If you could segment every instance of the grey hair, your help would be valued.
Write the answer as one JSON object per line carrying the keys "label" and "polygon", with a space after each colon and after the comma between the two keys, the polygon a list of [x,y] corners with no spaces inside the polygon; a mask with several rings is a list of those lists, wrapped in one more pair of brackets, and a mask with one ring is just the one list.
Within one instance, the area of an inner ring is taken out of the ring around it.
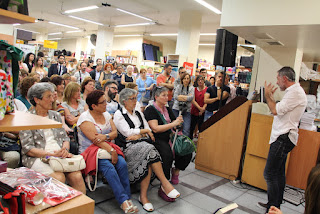
{"label": "grey hair", "polygon": [[124,106],[124,101],[127,100],[128,100],[128,98],[132,96],[137,94],[137,91],[133,89],[127,88],[123,89],[119,94],[119,100],[120,104]]}
{"label": "grey hair", "polygon": [[41,82],[33,85],[28,91],[27,95],[30,102],[33,106],[36,106],[36,102],[35,102],[34,98],[42,99],[43,98],[43,94],[47,91],[49,91],[54,92],[54,88],[52,83],[45,82]]}
{"label": "grey hair", "polygon": [[159,97],[162,92],[164,92],[168,91],[168,88],[164,87],[155,87],[155,89],[153,91],[152,96],[153,100],[155,100],[155,96]]}
{"label": "grey hair", "polygon": [[278,71],[278,75],[282,77],[285,76],[287,77],[288,81],[293,82],[295,82],[295,73],[294,69],[290,68],[292,67],[286,66],[282,68]]}

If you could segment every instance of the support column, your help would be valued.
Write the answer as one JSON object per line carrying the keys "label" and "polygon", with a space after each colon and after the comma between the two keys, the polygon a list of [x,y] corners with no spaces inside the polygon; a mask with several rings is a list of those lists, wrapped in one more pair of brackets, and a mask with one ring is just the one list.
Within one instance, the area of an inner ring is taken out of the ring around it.
{"label": "support column", "polygon": [[97,37],[95,55],[95,59],[101,58],[105,63],[105,57],[107,53],[107,55],[111,55],[111,54],[113,43],[113,39],[114,29],[109,27],[102,26],[98,26],[98,30]]}
{"label": "support column", "polygon": [[[187,57],[187,61],[191,63],[194,63],[194,70],[196,66],[199,45],[200,35],[201,24],[202,18],[202,14],[198,11],[181,11],[180,13],[179,28],[176,47],[176,54],[182,55]],[[179,64],[181,63],[180,61]]]}
{"label": "support column", "polygon": [[75,58],[78,60],[82,59],[81,58],[81,51],[84,51],[85,54],[87,46],[86,43],[88,43],[88,39],[86,38],[78,38],[76,39],[76,43]]}
{"label": "support column", "polygon": [[[47,40],[48,40],[48,34],[46,33],[42,33],[40,34],[36,34],[36,41],[44,42],[42,41]],[[59,36],[58,34],[57,38]]]}

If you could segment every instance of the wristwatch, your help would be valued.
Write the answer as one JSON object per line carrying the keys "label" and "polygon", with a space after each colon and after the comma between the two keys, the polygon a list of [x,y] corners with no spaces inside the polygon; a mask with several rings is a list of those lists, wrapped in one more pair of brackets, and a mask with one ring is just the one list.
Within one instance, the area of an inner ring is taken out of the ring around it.
{"label": "wristwatch", "polygon": [[116,150],[113,148],[111,148],[110,153],[111,153]]}
{"label": "wristwatch", "polygon": [[107,140],[110,140],[110,136],[111,135],[107,134],[106,135]]}

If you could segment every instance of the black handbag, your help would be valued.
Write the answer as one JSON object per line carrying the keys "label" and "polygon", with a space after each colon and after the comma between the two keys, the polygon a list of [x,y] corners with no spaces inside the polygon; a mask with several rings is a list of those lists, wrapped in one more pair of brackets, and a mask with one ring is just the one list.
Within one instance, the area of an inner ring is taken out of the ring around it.
{"label": "black handbag", "polygon": [[17,142],[17,141],[4,136],[1,136],[0,141],[0,150],[5,152],[12,151],[18,151],[18,153],[21,149],[20,146]]}

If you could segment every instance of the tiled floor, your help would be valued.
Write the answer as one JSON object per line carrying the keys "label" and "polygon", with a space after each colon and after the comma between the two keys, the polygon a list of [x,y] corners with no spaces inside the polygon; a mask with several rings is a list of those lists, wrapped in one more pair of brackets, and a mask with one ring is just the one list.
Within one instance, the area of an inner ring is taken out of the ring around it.
{"label": "tiled floor", "polygon": [[[172,203],[163,201],[158,195],[157,192],[159,185],[159,181],[154,181],[148,192],[149,199],[153,204],[155,208],[154,214],[206,214],[212,213],[219,208],[233,202],[237,203],[239,207],[231,213],[233,214],[245,214],[249,213],[256,214],[264,213],[264,211],[256,206],[257,202],[266,202],[267,196],[266,192],[260,190],[248,185],[240,184],[235,185],[230,183],[229,180],[195,169],[194,163],[191,163],[185,171],[180,173],[180,184],[174,187],[181,193],[181,198]],[[122,211],[113,197],[112,191],[105,185],[100,182],[95,192],[89,192],[88,196],[96,200],[95,213],[98,214],[106,213],[113,214],[123,213]],[[296,206],[287,202],[282,205],[282,210],[284,214],[298,214],[304,212],[304,208],[302,205]],[[138,202],[138,191],[133,189],[132,199],[139,209],[141,214],[146,212]]]}

